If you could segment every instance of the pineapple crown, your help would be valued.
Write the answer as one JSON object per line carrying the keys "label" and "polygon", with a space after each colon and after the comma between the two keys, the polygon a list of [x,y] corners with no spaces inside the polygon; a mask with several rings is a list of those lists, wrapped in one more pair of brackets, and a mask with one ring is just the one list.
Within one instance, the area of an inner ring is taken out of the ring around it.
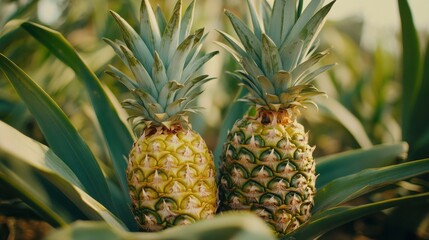
{"label": "pineapple crown", "polygon": [[182,6],[182,0],[177,1],[168,23],[159,6],[154,12],[148,0],[142,0],[140,11],[140,34],[135,31],[126,21],[113,11],[111,12],[121,31],[124,41],[104,39],[114,50],[123,62],[132,72],[134,80],[118,69],[112,66],[105,72],[117,79],[128,88],[134,98],[122,101],[123,107],[132,111],[131,118],[134,128],[142,124],[146,127],[161,127],[169,129],[177,127],[189,127],[188,120],[188,113],[195,112],[200,109],[191,104],[202,91],[199,86],[213,79],[205,75],[195,74],[199,69],[218,52],[211,52],[207,54],[199,54],[206,35],[203,28],[191,33],[195,2],[191,2],[181,18]]}
{"label": "pineapple crown", "polygon": [[252,0],[247,0],[252,24],[253,31],[232,13],[226,9],[225,12],[231,23],[240,41],[236,40],[231,36],[223,31],[219,31],[229,45],[218,43],[233,55],[235,59],[239,62],[243,69],[230,74],[241,81],[241,84],[249,90],[249,95],[242,100],[254,103],[257,107],[273,111],[297,109],[301,107],[305,108],[305,104],[311,104],[317,107],[316,103],[309,98],[324,93],[319,91],[312,83],[315,77],[329,69],[335,64],[328,65],[313,69],[312,67],[328,54],[328,51],[316,52],[318,45],[318,35],[325,21],[326,16],[335,1],[323,6],[324,0],[312,0],[302,12],[303,0],[275,0],[272,7],[266,0],[262,0],[259,15]]}

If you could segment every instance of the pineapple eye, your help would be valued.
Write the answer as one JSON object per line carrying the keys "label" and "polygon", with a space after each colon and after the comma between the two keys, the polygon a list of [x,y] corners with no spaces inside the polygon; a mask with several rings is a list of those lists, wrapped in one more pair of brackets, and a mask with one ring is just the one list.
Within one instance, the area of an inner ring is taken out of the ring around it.
{"label": "pineapple eye", "polygon": [[229,137],[228,137],[230,142],[231,142],[235,145],[242,144],[244,139],[245,139],[245,136],[243,132],[242,131],[238,131],[238,132],[231,133]]}
{"label": "pineapple eye", "polygon": [[278,194],[281,194],[285,192],[289,187],[289,183],[286,178],[277,177],[273,179],[268,183],[268,189],[269,189],[274,192]]}
{"label": "pineapple eye", "polygon": [[256,161],[255,157],[252,152],[245,148],[241,148],[238,153],[237,156],[237,160],[241,162],[242,163],[256,163]]}
{"label": "pineapple eye", "polygon": [[176,167],[178,163],[178,161],[176,157],[171,154],[167,154],[161,158],[158,162],[158,166],[162,169],[168,172],[174,170]]}
{"label": "pineapple eye", "polygon": [[311,210],[313,206],[314,205],[310,202],[304,202],[301,206],[301,212],[305,217],[309,218]]}
{"label": "pineapple eye", "polygon": [[290,222],[292,218],[292,215],[285,209],[279,209],[279,210],[275,212],[274,217],[275,217],[275,221],[280,225],[285,225],[287,226]]}
{"label": "pineapple eye", "polygon": [[250,180],[243,185],[243,192],[245,192],[247,194],[248,198],[255,198],[255,200],[263,193],[265,189],[262,185],[255,181],[251,180]]}
{"label": "pineapple eye", "polygon": [[300,190],[305,190],[307,186],[307,179],[302,175],[304,174],[297,174],[293,176],[291,182],[291,186],[292,186]]}
{"label": "pineapple eye", "polygon": [[260,199],[260,204],[264,205],[265,206],[273,207],[276,206],[280,206],[282,204],[282,200],[281,197],[275,194],[271,193],[265,193]]}
{"label": "pineapple eye", "polygon": [[230,167],[232,168],[230,169],[231,177],[234,179],[239,179],[237,178],[243,179],[243,178],[247,179],[249,178],[249,174],[245,168],[241,165],[237,163]]}
{"label": "pineapple eye", "polygon": [[291,143],[288,138],[284,138],[277,143],[277,147],[282,150],[283,150],[284,154],[291,158],[293,153],[296,148],[295,144]]}
{"label": "pineapple eye", "polygon": [[150,229],[150,227],[156,225],[154,224],[159,224],[161,223],[161,219],[159,215],[154,211],[146,208],[142,208],[144,209],[140,209],[136,210],[136,215],[139,216],[140,222],[142,222],[142,227],[145,228]]}
{"label": "pineapple eye", "polygon": [[274,175],[272,170],[269,167],[265,166],[258,166],[253,170],[251,174],[252,178],[253,178],[259,182],[266,182],[266,179],[270,179]]}
{"label": "pineapple eye", "polygon": [[284,203],[287,205],[288,210],[292,212],[293,213],[298,213],[300,210],[301,205],[302,201],[301,197],[298,193],[294,192],[290,192],[286,195]]}
{"label": "pineapple eye", "polygon": [[276,171],[279,173],[282,173],[282,175],[287,177],[292,176],[297,172],[297,168],[293,163],[289,161],[285,161],[285,162],[280,163],[277,167]]}
{"label": "pineapple eye", "polygon": [[261,147],[265,146],[265,143],[261,136],[257,135],[252,135],[251,137],[246,140],[246,144],[250,146],[251,147]]}
{"label": "pineapple eye", "polygon": [[186,189],[185,185],[177,181],[172,181],[166,186],[165,191],[167,193],[172,194],[172,196],[176,194],[180,194],[186,191]]}
{"label": "pineapple eye", "polygon": [[228,197],[228,205],[233,209],[242,209],[246,208],[247,201],[246,200],[245,196],[238,191],[234,191],[230,193]]}
{"label": "pineapple eye", "polygon": [[195,222],[195,219],[188,215],[183,215],[185,214],[178,216],[175,220],[173,224],[174,226],[181,225],[187,225],[191,224]]}
{"label": "pineapple eye", "polygon": [[210,184],[206,183],[206,182],[201,180],[197,183],[195,185],[193,189],[193,192],[197,193],[199,196],[206,197],[210,197],[211,192],[210,191]]}
{"label": "pineapple eye", "polygon": [[273,165],[273,164],[281,159],[280,154],[274,149],[268,149],[261,154],[260,159],[264,162]]}
{"label": "pineapple eye", "polygon": [[167,197],[163,197],[159,199],[155,206],[155,209],[159,211],[160,210],[164,210],[164,211],[168,209],[169,210],[177,210],[178,207],[176,203],[173,199]]}
{"label": "pineapple eye", "polygon": [[150,145],[149,143],[148,149],[148,152],[159,152],[166,148],[165,142],[161,140],[157,140],[153,141]]}
{"label": "pineapple eye", "polygon": [[158,192],[152,188],[148,187],[146,187],[141,189],[139,197],[141,199],[145,201],[150,201],[150,200],[158,198]]}

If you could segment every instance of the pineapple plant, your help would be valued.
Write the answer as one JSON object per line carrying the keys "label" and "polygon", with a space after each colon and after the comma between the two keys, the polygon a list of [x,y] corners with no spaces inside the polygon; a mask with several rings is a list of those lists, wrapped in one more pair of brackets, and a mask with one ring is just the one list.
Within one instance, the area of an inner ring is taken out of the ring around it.
{"label": "pineapple plant", "polygon": [[328,53],[328,51],[317,52],[317,37],[334,2],[324,5],[324,1],[312,0],[302,12],[303,1],[291,0],[275,0],[272,6],[267,1],[263,0],[258,11],[253,1],[247,0],[253,29],[250,28],[230,11],[225,11],[238,37],[239,41],[223,31],[219,31],[230,46],[220,43],[238,61],[243,69],[231,74],[250,92],[243,99],[253,106],[247,115],[236,121],[228,133],[223,152],[221,156],[219,185],[220,191],[220,207],[221,211],[234,210],[251,210],[261,217],[281,235],[292,232],[309,219],[314,202],[316,174],[313,153],[315,147],[308,143],[309,135],[297,120],[301,110],[309,105],[317,105],[310,97],[323,94],[311,83],[318,75],[332,67],[333,64],[315,68],[316,63]]}
{"label": "pineapple plant", "polygon": [[215,178],[215,169],[212,155],[202,137],[194,131],[188,119],[188,115],[197,111],[198,107],[191,103],[202,93],[201,85],[213,78],[195,73],[218,52],[199,54],[205,36],[203,27],[191,33],[195,2],[190,3],[181,18],[182,6],[181,0],[177,1],[171,17],[168,22],[159,8],[153,11],[148,0],[143,0],[141,5],[140,34],[135,31],[127,22],[114,12],[112,14],[121,30],[124,41],[105,39],[134,75],[134,80],[113,66],[106,72],[125,84],[132,95],[132,99],[127,99],[122,102],[123,106],[131,112],[131,120],[136,131],[140,129],[141,135],[134,143],[130,152],[126,172],[134,216],[143,231],[158,231],[171,226],[187,224],[211,217],[217,211],[217,190]]}

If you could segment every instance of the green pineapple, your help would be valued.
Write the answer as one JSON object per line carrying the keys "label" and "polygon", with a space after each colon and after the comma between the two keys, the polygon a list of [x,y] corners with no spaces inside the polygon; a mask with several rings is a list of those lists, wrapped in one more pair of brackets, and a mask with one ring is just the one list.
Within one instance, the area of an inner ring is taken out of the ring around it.
{"label": "green pineapple", "polygon": [[230,46],[220,44],[230,52],[241,65],[243,69],[233,74],[250,93],[244,99],[254,106],[257,114],[245,116],[237,121],[228,134],[220,164],[220,210],[252,210],[266,221],[280,234],[290,233],[310,218],[314,200],[316,175],[315,170],[315,162],[312,155],[315,148],[308,145],[308,134],[297,120],[301,108],[306,108],[307,104],[317,105],[309,97],[322,94],[312,83],[315,77],[333,66],[329,65],[318,68],[313,67],[328,51],[316,52],[318,34],[324,23],[326,16],[334,2],[323,6],[324,1],[314,0],[301,12],[303,1],[291,0],[275,0],[272,7],[266,0],[262,1],[259,15],[252,1],[248,1],[253,31],[229,11],[225,11],[240,41],[235,40],[226,33],[219,31]]}
{"label": "green pineapple", "polygon": [[200,86],[211,79],[206,75],[199,75],[195,73],[218,52],[212,52],[203,56],[199,54],[205,36],[203,28],[190,34],[195,5],[192,1],[181,18],[182,5],[181,0],[177,1],[171,19],[167,22],[160,9],[153,11],[148,0],[143,0],[141,6],[140,35],[116,13],[112,13],[121,30],[124,42],[119,40],[113,41],[105,39],[134,75],[134,80],[111,65],[108,73],[123,83],[134,97],[123,101],[123,106],[131,111],[134,128],[142,126],[142,134],[134,144],[129,156],[127,174],[133,213],[143,231],[158,231],[171,226],[193,223],[198,220],[211,217],[217,210],[217,189],[215,179],[215,170],[212,155],[201,136],[193,130],[188,120],[188,115],[199,109],[191,103],[202,93]]}

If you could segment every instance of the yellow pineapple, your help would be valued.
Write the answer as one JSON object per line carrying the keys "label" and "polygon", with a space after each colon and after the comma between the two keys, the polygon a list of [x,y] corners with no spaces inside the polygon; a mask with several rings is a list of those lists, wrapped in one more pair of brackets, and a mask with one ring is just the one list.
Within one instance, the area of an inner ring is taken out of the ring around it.
{"label": "yellow pineapple", "polygon": [[143,231],[158,231],[171,226],[193,223],[198,220],[208,218],[215,214],[217,207],[217,189],[215,179],[215,170],[212,155],[201,136],[193,130],[188,120],[188,115],[199,110],[192,102],[202,93],[200,86],[211,79],[206,75],[198,75],[197,71],[218,52],[199,54],[205,36],[203,28],[191,33],[191,29],[195,5],[192,1],[181,18],[182,2],[178,0],[168,23],[160,10],[153,11],[148,0],[143,0],[141,5],[140,34],[116,13],[112,13],[123,35],[123,41],[105,39],[133,74],[133,79],[111,65],[108,73],[123,83],[134,97],[123,101],[123,106],[132,113],[132,121],[135,128],[141,127],[143,133],[134,144],[129,155],[127,173],[133,213]]}
{"label": "yellow pineapple", "polygon": [[254,106],[257,114],[245,116],[237,121],[229,132],[220,164],[220,210],[251,210],[261,217],[280,234],[288,234],[309,219],[314,202],[316,174],[315,169],[315,162],[312,155],[315,148],[308,144],[308,134],[297,120],[301,108],[305,108],[307,104],[317,105],[309,98],[322,93],[312,83],[313,79],[333,65],[323,66],[314,70],[313,66],[328,52],[315,52],[317,48],[317,37],[327,15],[334,2],[324,5],[322,0],[312,0],[302,13],[302,1],[292,0],[275,0],[272,6],[266,1],[262,0],[259,15],[252,1],[248,1],[253,30],[249,28],[231,12],[225,11],[240,41],[235,40],[225,32],[219,31],[230,46],[220,44],[230,51],[243,68],[233,74],[250,93],[244,99]]}

